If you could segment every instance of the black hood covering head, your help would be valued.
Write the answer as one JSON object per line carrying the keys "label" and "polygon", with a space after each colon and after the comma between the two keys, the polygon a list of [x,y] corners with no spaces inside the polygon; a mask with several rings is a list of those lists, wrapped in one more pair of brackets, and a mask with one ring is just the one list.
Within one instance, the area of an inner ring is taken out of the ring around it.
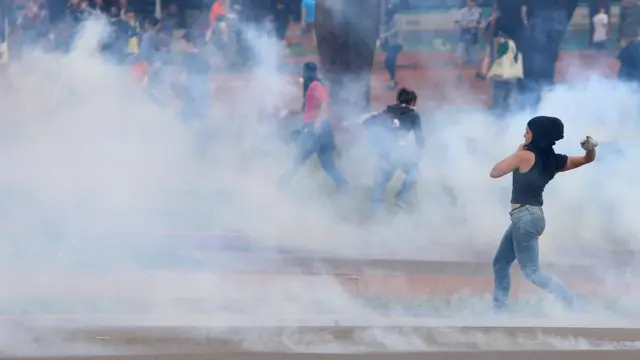
{"label": "black hood covering head", "polygon": [[536,156],[536,163],[540,165],[543,171],[552,178],[563,164],[559,164],[554,148],[556,142],[564,138],[564,125],[560,119],[556,117],[542,116],[537,116],[528,121],[527,126],[532,134],[532,140],[524,146],[524,149],[533,152]]}

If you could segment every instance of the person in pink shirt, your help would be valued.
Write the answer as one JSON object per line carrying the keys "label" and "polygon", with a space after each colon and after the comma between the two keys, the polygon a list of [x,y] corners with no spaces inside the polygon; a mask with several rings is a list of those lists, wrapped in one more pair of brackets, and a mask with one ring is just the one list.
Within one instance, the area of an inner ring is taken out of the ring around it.
{"label": "person in pink shirt", "polygon": [[345,192],[349,183],[337,167],[334,154],[335,147],[334,136],[329,117],[329,97],[327,89],[323,81],[319,78],[317,65],[312,62],[308,62],[303,65],[302,79],[303,87],[303,104],[302,108],[304,123],[296,140],[297,153],[295,158],[293,167],[280,178],[280,186],[287,186],[292,180],[305,162],[313,155],[317,155],[323,170],[335,183],[339,193]]}

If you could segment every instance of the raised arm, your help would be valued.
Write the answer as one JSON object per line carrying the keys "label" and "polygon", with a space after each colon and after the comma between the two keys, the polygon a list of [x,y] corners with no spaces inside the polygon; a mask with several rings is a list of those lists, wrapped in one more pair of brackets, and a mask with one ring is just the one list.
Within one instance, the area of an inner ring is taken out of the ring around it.
{"label": "raised arm", "polygon": [[588,135],[581,143],[581,147],[585,150],[585,154],[581,156],[569,156],[567,159],[567,165],[558,172],[564,172],[572,170],[580,167],[594,161],[596,157],[596,147],[598,146],[598,142]]}
{"label": "raised arm", "polygon": [[525,144],[521,144],[515,152],[494,165],[490,172],[490,178],[499,178],[510,173],[519,168],[523,160],[526,160],[526,156],[531,156],[531,153],[523,150]]}

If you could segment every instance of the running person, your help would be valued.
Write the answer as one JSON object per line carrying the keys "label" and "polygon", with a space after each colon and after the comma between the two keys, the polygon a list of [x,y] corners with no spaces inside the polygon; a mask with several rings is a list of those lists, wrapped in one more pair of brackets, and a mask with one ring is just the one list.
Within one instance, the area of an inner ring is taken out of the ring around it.
{"label": "running person", "polygon": [[302,110],[304,114],[304,124],[297,140],[297,153],[293,167],[280,178],[280,186],[287,186],[310,157],[316,154],[324,171],[335,183],[339,193],[345,191],[348,186],[348,182],[336,165],[334,152],[335,146],[333,130],[329,119],[328,94],[326,87],[318,75],[317,65],[312,62],[308,62],[303,65],[302,79],[303,85],[303,103]]}
{"label": "running person", "polygon": [[[405,209],[408,205],[408,198],[416,184],[418,176],[418,165],[419,155],[425,145],[425,139],[422,128],[420,115],[415,109],[417,102],[417,95],[414,91],[402,88],[397,92],[396,104],[388,106],[381,112],[366,119],[363,125],[367,129],[378,158],[378,167],[373,186],[371,198],[373,212],[378,210],[384,202],[388,184],[399,169],[404,173],[405,178],[400,189],[396,194],[396,206]],[[407,138],[413,132],[416,147],[411,146]]]}
{"label": "running person", "polygon": [[510,290],[510,267],[517,260],[524,277],[543,290],[554,295],[568,306],[572,306],[576,300],[576,295],[568,289],[556,278],[540,270],[538,240],[545,228],[545,219],[543,211],[543,192],[545,187],[557,173],[576,169],[595,160],[597,143],[594,139],[588,136],[580,143],[585,152],[583,156],[570,156],[555,153],[553,145],[564,137],[564,126],[560,119],[554,117],[536,116],[529,121],[524,135],[525,141],[516,152],[495,165],[489,174],[493,178],[498,178],[513,172],[513,183],[510,214],[511,222],[503,237],[493,260],[494,284],[493,305],[495,310],[499,312],[505,311]]}

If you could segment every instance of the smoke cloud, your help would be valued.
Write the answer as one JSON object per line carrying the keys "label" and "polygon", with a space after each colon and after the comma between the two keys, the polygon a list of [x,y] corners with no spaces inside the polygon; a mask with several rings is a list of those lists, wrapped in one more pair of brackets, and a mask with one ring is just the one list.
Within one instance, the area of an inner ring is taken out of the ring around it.
{"label": "smoke cloud", "polygon": [[[378,318],[379,314],[360,299],[354,298],[333,278],[321,276],[312,281],[303,277],[285,282],[268,282],[265,278],[223,274],[254,261],[248,256],[212,254],[197,247],[205,234],[240,235],[250,238],[255,248],[271,249],[275,259],[285,256],[273,249],[285,249],[312,256],[327,254],[344,257],[466,261],[471,253],[480,255],[472,260],[489,262],[507,224],[511,180],[488,178],[492,165],[518,148],[530,113],[518,113],[497,122],[469,96],[452,106],[421,108],[427,143],[420,164],[421,174],[412,212],[385,211],[383,216],[370,219],[363,215],[373,179],[374,155],[364,137],[349,137],[339,143],[340,164],[353,186],[346,198],[334,197],[333,186],[312,160],[297,177],[288,192],[277,188],[277,178],[293,163],[293,150],[278,139],[275,113],[300,106],[301,90],[296,78],[278,71],[283,49],[261,29],[248,29],[258,64],[252,71],[232,79],[217,74],[212,103],[213,115],[202,123],[184,123],[170,104],[159,104],[141,91],[127,70],[110,64],[96,54],[95,45],[104,32],[104,23],[89,21],[69,56],[33,50],[8,71],[14,90],[0,100],[0,170],[2,229],[0,273],[8,289],[0,300],[9,315],[59,312],[84,314],[139,312],[161,317],[166,325],[190,315],[224,314],[225,324],[262,317],[274,321],[288,318],[292,324],[307,316],[313,321]],[[580,155],[579,141],[587,134],[601,141],[597,162],[582,169],[557,176],[546,191],[547,229],[541,241],[541,257],[566,263],[588,264],[607,277],[612,262],[600,254],[609,247],[638,247],[637,195],[633,195],[638,176],[632,165],[640,156],[640,149],[635,142],[638,101],[633,89],[621,83],[593,75],[546,92],[538,113],[560,117],[566,125],[566,138],[558,144],[557,151]],[[415,349],[429,347],[403,334],[394,334]],[[464,308],[475,309],[487,300],[469,299]],[[633,279],[608,276],[613,286]],[[614,312],[598,309],[599,321]],[[354,75],[353,83],[369,80]],[[429,92],[428,82],[417,92]],[[360,114],[348,114],[344,117],[356,119]],[[400,185],[396,179],[388,191]]]}

